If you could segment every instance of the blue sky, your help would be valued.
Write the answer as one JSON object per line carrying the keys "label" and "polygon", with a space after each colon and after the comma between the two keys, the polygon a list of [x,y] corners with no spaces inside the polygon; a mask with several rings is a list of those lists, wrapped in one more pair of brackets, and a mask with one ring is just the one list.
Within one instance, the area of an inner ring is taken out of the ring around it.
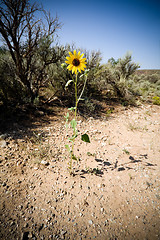
{"label": "blue sky", "polygon": [[100,50],[103,59],[101,63],[106,63],[109,58],[113,57],[116,59],[124,56],[127,51],[132,52],[132,56],[134,61],[140,64],[142,69],[160,69],[160,0],[109,0],[67,0],[41,0],[36,2],[42,3],[42,4],[45,9],[50,11],[53,16],[58,15],[60,21],[63,25],[61,30],[58,31],[59,37],[59,42],[64,45],[67,43],[71,44],[75,43],[76,47],[84,48],[88,50]]}

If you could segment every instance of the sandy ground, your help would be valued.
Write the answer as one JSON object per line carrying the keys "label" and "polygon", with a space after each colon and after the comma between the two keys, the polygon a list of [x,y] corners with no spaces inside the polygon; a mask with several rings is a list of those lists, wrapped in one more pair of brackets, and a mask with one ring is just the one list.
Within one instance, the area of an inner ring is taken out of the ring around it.
{"label": "sandy ground", "polygon": [[78,116],[78,126],[79,134],[88,133],[91,143],[85,143],[81,141],[80,136],[77,137],[75,145],[75,155],[79,158],[78,162],[74,161],[73,168],[75,175],[70,177],[68,169],[69,156],[64,146],[67,142],[65,123],[63,114],[58,113],[44,121],[38,121],[29,127],[24,127],[23,122],[17,123],[5,134],[0,137],[0,166],[1,170],[0,207],[1,211],[0,220],[1,229],[0,240],[53,239],[91,239],[106,240],[110,239],[127,240],[138,239],[148,240],[160,239],[160,106],[143,105],[138,108],[130,108],[118,107],[110,114],[103,114],[101,118],[96,119],[91,117],[85,120]]}

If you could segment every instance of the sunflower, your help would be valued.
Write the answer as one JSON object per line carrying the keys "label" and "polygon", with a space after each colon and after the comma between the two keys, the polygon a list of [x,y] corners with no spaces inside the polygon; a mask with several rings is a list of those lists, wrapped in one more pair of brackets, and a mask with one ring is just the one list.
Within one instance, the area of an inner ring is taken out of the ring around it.
{"label": "sunflower", "polygon": [[72,70],[72,75],[75,71],[75,74],[77,74],[77,69],[81,74],[81,69],[83,72],[85,67],[86,69],[86,65],[84,64],[88,63],[84,61],[86,61],[86,58],[83,58],[83,55],[85,54],[81,54],[80,51],[77,53],[76,54],[76,50],[74,50],[73,55],[70,51],[69,54],[71,56],[65,58],[68,60],[66,61],[65,62],[70,65],[67,67],[71,72]]}

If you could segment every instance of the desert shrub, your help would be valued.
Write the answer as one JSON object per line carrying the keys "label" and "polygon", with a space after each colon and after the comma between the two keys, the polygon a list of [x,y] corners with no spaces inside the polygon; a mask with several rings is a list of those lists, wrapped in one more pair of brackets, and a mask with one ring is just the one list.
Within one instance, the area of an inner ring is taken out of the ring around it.
{"label": "desert shrub", "polygon": [[160,81],[159,79],[156,83],[156,86],[159,91],[160,89]]}
{"label": "desert shrub", "polygon": [[119,58],[116,65],[115,64],[115,68],[119,71],[120,76],[120,80],[124,81],[129,79],[136,71],[140,66],[132,61],[132,55],[128,52],[123,58]]}
{"label": "desert shrub", "polygon": [[152,74],[151,70],[150,69],[150,71],[146,71],[146,72],[147,73],[143,74],[140,75],[141,79],[141,80],[145,81],[149,81],[151,83],[155,83],[160,79],[160,75],[159,72],[155,72],[154,74],[154,70]]}
{"label": "desert shrub", "polygon": [[135,74],[135,76],[134,74],[132,78],[135,83],[140,81],[141,77],[139,75]]}
{"label": "desert shrub", "polygon": [[10,55],[10,53],[6,50],[7,49],[1,48],[0,53],[0,80],[1,78],[0,85],[0,98],[3,103],[3,104],[7,105],[10,102],[15,103],[20,101],[25,100],[26,96],[26,90],[24,85],[20,82],[18,78],[17,78],[15,65]]}
{"label": "desert shrub", "polygon": [[143,81],[144,81],[146,77],[146,75],[144,74],[142,74],[138,77]]}
{"label": "desert shrub", "polygon": [[149,81],[152,83],[156,83],[159,79],[160,81],[160,75],[156,73],[153,74],[152,73],[149,77]]}
{"label": "desert shrub", "polygon": [[140,82],[140,88],[142,92],[148,91],[151,87],[151,83],[148,81],[144,81]]}
{"label": "desert shrub", "polygon": [[[116,96],[119,98],[129,102],[133,102],[134,95],[137,95],[134,91],[134,83],[135,81],[131,77],[139,67],[139,65],[133,62],[130,54],[125,54],[127,55],[123,58],[119,58],[117,61],[113,58],[109,59],[107,64],[103,65],[99,70],[96,75],[97,78],[99,83],[99,86],[103,86],[103,90],[107,90],[105,89],[108,88],[108,90],[113,90],[114,92],[114,96]],[[136,81],[138,81],[139,77],[138,78],[137,76]]]}
{"label": "desert shrub", "polygon": [[[136,71],[135,75],[131,76],[131,77],[128,82],[130,90],[132,91],[133,88],[135,94],[140,97],[143,101],[152,101],[152,98],[155,96],[160,96],[160,83],[159,76],[160,78],[159,71],[157,70],[140,70]],[[133,81],[130,81],[131,80]]]}
{"label": "desert shrub", "polygon": [[160,93],[160,92],[157,85],[148,81],[144,81],[146,80],[142,81],[142,80],[137,84],[135,85],[137,85],[136,88],[138,89],[140,90],[138,90],[140,94],[142,99],[145,100],[151,100],[153,96],[157,95],[158,97]]}
{"label": "desert shrub", "polygon": [[155,95],[152,99],[153,104],[158,105],[160,105],[160,97],[156,96]]}

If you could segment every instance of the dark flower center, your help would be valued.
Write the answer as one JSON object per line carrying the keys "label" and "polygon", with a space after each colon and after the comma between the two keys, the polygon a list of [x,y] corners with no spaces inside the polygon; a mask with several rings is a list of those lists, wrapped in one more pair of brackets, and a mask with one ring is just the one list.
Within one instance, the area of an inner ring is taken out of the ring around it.
{"label": "dark flower center", "polygon": [[80,63],[79,59],[75,58],[74,60],[73,58],[72,64],[77,67],[77,65],[78,67]]}

